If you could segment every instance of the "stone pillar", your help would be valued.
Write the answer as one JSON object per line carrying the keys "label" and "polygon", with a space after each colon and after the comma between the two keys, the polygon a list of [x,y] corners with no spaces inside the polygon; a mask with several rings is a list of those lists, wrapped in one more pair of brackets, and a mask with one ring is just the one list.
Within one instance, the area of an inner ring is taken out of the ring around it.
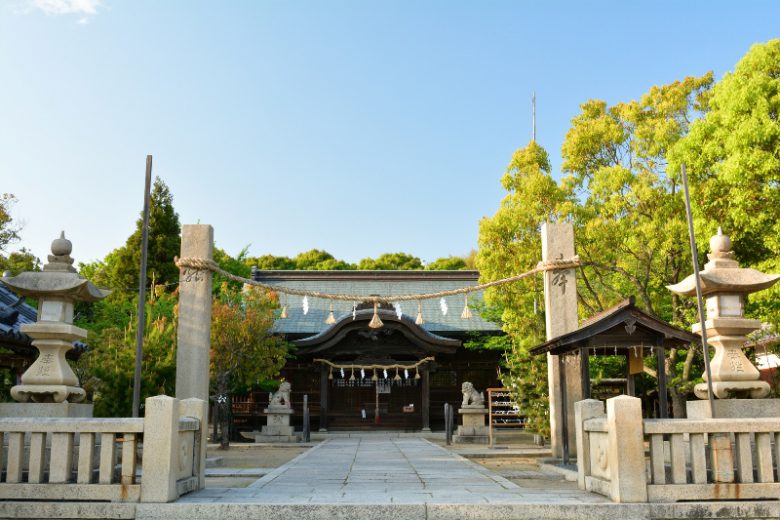
{"label": "stone pillar", "polygon": [[645,468],[645,461],[641,399],[623,395],[608,399],[606,403],[607,413],[608,444],[607,461],[610,478],[610,497],[614,502],[633,503],[647,502],[647,480]]}
{"label": "stone pillar", "polygon": [[483,405],[466,405],[461,407],[458,411],[462,418],[462,425],[458,426],[456,434],[453,439],[455,443],[468,443],[487,444],[489,435],[488,426],[486,426],[486,418],[488,414],[488,409]]}
{"label": "stone pillar", "polygon": [[[186,268],[180,271],[178,334],[176,378],[176,397],[180,399],[197,398],[208,402],[211,310],[212,300],[212,275],[210,271],[202,271]],[[201,258],[211,260],[213,256],[213,228],[209,225],[182,225],[181,258]]]}
{"label": "stone pillar", "polygon": [[592,418],[601,417],[605,415],[604,408],[604,402],[588,398],[575,404],[576,440],[576,447],[578,455],[577,472],[578,473],[577,480],[579,489],[586,489],[586,477],[591,476],[591,470],[590,441],[588,433],[584,429],[584,422]]}
{"label": "stone pillar", "polygon": [[[547,271],[544,275],[546,334],[548,340],[578,329],[575,269]],[[551,445],[553,457],[563,457],[563,431],[558,356],[548,355],[548,381],[550,401]],[[542,228],[542,261],[571,259],[574,255],[574,238],[572,225],[568,223],[543,223]],[[582,399],[582,389],[579,380],[580,374],[577,365],[565,365],[567,372],[568,432],[570,452],[574,452],[576,444],[574,421],[574,403]]]}

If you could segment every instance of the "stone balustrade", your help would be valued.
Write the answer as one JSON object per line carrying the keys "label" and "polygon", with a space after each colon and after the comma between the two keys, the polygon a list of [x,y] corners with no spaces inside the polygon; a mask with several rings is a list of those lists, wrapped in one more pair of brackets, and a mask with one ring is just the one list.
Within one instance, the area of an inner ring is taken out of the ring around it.
{"label": "stone balustrade", "polygon": [[[149,502],[169,502],[188,492],[204,487],[206,435],[207,407],[203,401],[196,399],[178,400],[164,395],[146,399],[146,418],[52,418],[8,417],[0,418],[0,441],[4,437],[3,448],[0,452],[0,500],[47,500]],[[140,461],[140,484],[137,470]]]}
{"label": "stone balustrade", "polygon": [[688,500],[732,500],[777,499],[780,495],[780,418],[722,419],[691,420],[687,419],[642,419],[640,399],[621,396],[606,400],[606,414],[603,402],[595,400],[578,401],[575,408],[578,461],[578,483],[580,488],[606,495],[616,502],[664,502]]}

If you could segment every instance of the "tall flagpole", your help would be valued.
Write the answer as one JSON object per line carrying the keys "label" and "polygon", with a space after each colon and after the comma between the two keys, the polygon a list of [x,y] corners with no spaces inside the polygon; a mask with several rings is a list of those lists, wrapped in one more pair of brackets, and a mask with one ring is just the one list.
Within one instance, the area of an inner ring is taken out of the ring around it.
{"label": "tall flagpole", "polygon": [[139,417],[142,356],[145,321],[146,284],[147,266],[148,240],[149,213],[150,211],[150,191],[152,164],[152,156],[147,154],[144,200],[140,271],[138,301],[138,319],[136,335],[136,350],[133,392],[132,417]]}
{"label": "tall flagpole", "polygon": [[709,354],[705,317],[699,269],[698,254],[695,239],[687,177],[686,166],[682,163],[681,168],[689,233],[697,300],[698,311],[701,328],[702,347],[705,366],[705,371],[707,379],[708,397],[710,408],[711,418],[716,418]]}
{"label": "tall flagpole", "polygon": [[535,90],[532,95],[532,141],[536,143],[536,109]]}

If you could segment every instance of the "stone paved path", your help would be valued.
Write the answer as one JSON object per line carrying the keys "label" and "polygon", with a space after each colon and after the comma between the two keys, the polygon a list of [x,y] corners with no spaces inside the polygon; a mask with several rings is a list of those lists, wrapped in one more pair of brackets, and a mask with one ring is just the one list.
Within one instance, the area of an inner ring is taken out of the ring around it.
{"label": "stone paved path", "polygon": [[603,497],[573,489],[557,490],[555,486],[519,487],[505,478],[423,439],[415,438],[348,438],[330,440],[315,447],[273,471],[246,488],[206,489],[183,497],[176,503],[240,503],[295,504],[416,504],[437,503],[464,504],[507,503],[577,504],[605,502]]}

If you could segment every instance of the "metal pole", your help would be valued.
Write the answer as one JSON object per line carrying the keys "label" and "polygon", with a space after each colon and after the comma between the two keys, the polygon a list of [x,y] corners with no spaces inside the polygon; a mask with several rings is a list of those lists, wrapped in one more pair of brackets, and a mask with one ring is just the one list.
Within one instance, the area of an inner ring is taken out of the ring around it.
{"label": "metal pole", "polygon": [[144,200],[141,253],[141,260],[139,282],[138,307],[138,319],[136,335],[136,348],[132,411],[132,417],[139,417],[141,377],[143,342],[145,323],[145,301],[147,266],[148,238],[148,234],[150,203],[150,191],[152,164],[152,156],[147,154]]}
{"label": "metal pole", "polygon": [[711,418],[716,418],[710,364],[704,309],[698,263],[698,254],[695,239],[688,185],[688,182],[685,164],[681,164],[681,170],[685,199],[687,220],[688,224],[696,291],[698,313],[701,326],[701,334],[703,354],[705,365],[705,371],[707,379],[708,398],[710,406]]}
{"label": "metal pole", "polygon": [[310,419],[308,403],[308,394],[305,394],[303,398],[303,442],[310,442]]}

